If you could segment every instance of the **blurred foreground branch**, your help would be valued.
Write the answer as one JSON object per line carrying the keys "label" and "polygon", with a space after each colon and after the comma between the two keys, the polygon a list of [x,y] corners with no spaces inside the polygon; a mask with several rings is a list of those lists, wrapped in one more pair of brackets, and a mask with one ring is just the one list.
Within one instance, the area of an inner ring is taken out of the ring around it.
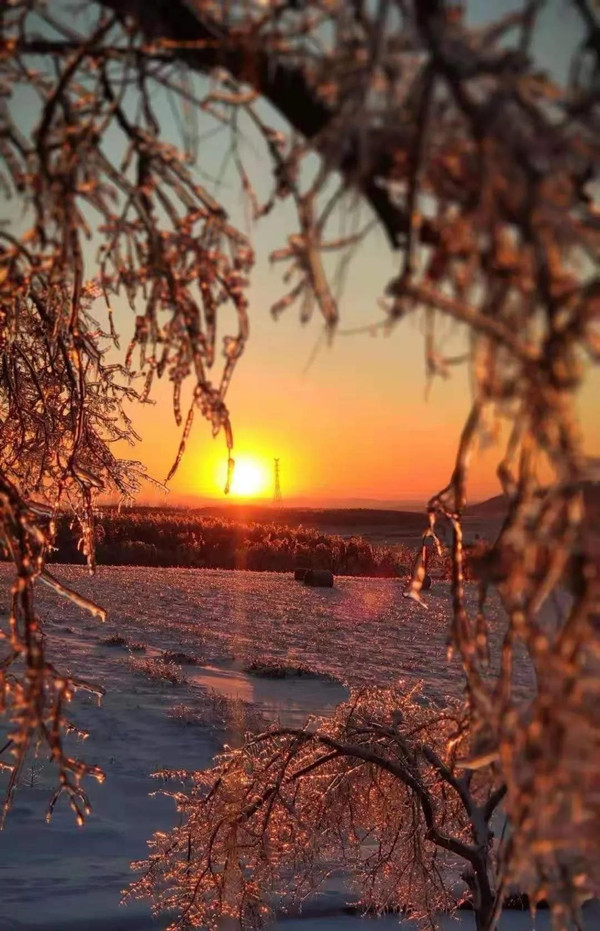
{"label": "blurred foreground branch", "polygon": [[[440,2],[244,2],[105,0],[76,23],[35,0],[14,0],[0,20],[0,184],[21,206],[26,221],[0,227],[0,450],[2,543],[15,567],[15,589],[2,664],[2,702],[13,722],[6,753],[14,774],[30,742],[40,736],[59,764],[61,782],[76,804],[81,765],[64,757],[62,702],[74,683],[56,679],[46,660],[32,593],[53,539],[53,516],[64,509],[74,517],[91,569],[94,564],[93,502],[101,491],[135,494],[144,469],[113,454],[112,443],[136,439],[123,402],[149,400],[154,379],[165,375],[173,384],[174,416],[183,429],[173,475],[198,410],[233,444],[225,394],[248,335],[246,286],[254,252],[192,166],[204,154],[195,119],[230,132],[230,152],[254,220],[289,198],[299,227],[271,256],[285,267],[286,294],[273,307],[276,315],[299,301],[304,321],[316,305],[332,332],[339,314],[331,279],[331,255],[347,261],[370,227],[339,237],[331,223],[363,197],[399,255],[398,275],[383,286],[389,327],[423,309],[427,374],[445,377],[454,361],[444,355],[439,320],[457,320],[468,332],[474,398],[449,484],[429,501],[430,537],[442,516],[453,529],[453,616],[448,645],[463,665],[472,767],[506,787],[505,807],[512,831],[504,868],[539,896],[551,897],[559,920],[574,913],[574,894],[596,889],[599,856],[598,567],[590,548],[581,493],[587,467],[574,404],[586,368],[600,357],[597,174],[600,144],[598,22],[591,4],[575,2],[568,7],[580,30],[564,85],[534,63],[541,3],[535,2],[483,26],[473,28],[462,5]],[[504,425],[509,437],[497,471],[507,499],[507,517],[497,542],[480,564],[480,609],[473,618],[465,608],[463,518],[471,456]],[[273,182],[266,199],[256,191],[240,147],[242,120],[262,145]],[[109,361],[117,339],[111,302],[122,293],[136,313],[134,334],[123,364]],[[486,604],[489,585],[497,585],[507,614],[502,646],[490,673]],[[154,100],[157,94],[173,95],[184,115],[182,148],[164,142]],[[535,672],[537,689],[531,701],[516,700],[511,679],[515,655],[524,649]],[[544,620],[540,608],[558,586],[570,591],[570,606],[553,625]],[[229,307],[238,329],[223,339],[221,372],[214,381],[218,321]],[[25,83],[39,102],[36,126],[23,125],[17,101]],[[186,414],[181,411],[182,384],[191,376],[194,394]],[[94,280],[89,276],[88,239],[99,247]],[[105,300],[106,327],[91,315],[95,299]],[[409,591],[420,600],[421,577],[417,571]]]}

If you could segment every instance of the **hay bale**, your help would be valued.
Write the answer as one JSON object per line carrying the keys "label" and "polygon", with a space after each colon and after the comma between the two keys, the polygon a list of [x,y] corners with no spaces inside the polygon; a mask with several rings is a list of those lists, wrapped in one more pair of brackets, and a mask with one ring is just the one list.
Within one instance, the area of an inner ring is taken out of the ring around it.
{"label": "hay bale", "polygon": [[314,587],[333,587],[334,581],[334,577],[332,572],[328,570],[316,569],[310,569],[305,572],[304,580],[305,584]]}
{"label": "hay bale", "polygon": [[294,579],[298,581],[304,581],[306,575],[309,570],[306,568],[296,568],[294,571]]}

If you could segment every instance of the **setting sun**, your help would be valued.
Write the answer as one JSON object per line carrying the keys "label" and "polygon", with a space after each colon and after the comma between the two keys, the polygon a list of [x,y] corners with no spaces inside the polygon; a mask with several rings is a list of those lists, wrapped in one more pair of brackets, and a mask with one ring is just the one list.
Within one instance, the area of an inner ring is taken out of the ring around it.
{"label": "setting sun", "polygon": [[259,460],[249,457],[241,456],[235,458],[235,465],[230,494],[242,497],[249,497],[264,496],[268,490],[271,480],[271,476],[266,464]]}

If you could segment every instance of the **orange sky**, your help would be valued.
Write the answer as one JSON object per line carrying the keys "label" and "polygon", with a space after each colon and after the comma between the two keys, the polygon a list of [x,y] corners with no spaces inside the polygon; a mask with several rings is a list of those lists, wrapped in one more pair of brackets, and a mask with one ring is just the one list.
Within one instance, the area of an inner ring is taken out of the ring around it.
{"label": "orange sky", "polygon": [[[251,457],[270,478],[273,457],[280,457],[283,500],[303,499],[309,504],[361,501],[420,504],[445,485],[450,475],[459,431],[471,403],[467,368],[455,369],[449,382],[436,381],[428,401],[425,397],[425,371],[420,316],[405,319],[390,336],[337,336],[332,346],[324,345],[322,323],[317,313],[308,325],[302,326],[293,307],[277,323],[270,318],[269,307],[285,293],[281,266],[269,267],[268,254],[285,243],[287,235],[298,228],[290,206],[286,202],[250,230],[257,255],[250,305],[251,339],[237,370],[228,398],[235,433],[235,458]],[[383,235],[376,231],[353,260],[342,296],[340,330],[376,322],[384,316],[377,304],[390,278],[397,273],[397,257],[393,256]],[[222,496],[225,450],[222,438],[212,441],[208,424],[197,419],[182,465],[171,484],[171,503]],[[180,439],[170,408],[169,386],[162,384],[155,395],[159,404],[136,413],[135,424],[144,439],[137,453],[157,478],[166,477]],[[578,19],[555,1],[546,8],[535,43],[542,63],[561,80],[565,76],[570,48],[577,42]],[[213,175],[222,174],[220,193],[235,223],[246,226],[239,181],[225,163],[226,143],[218,134],[201,142],[202,163]],[[600,455],[600,419],[597,415],[600,377],[596,371],[582,393],[580,407],[588,454]],[[473,462],[470,486],[472,502],[499,492],[495,472],[500,449],[489,449]],[[261,197],[270,189],[263,156],[249,145],[242,148],[246,168]],[[515,0],[473,0],[467,5],[474,22],[513,9]],[[449,336],[442,347],[451,354],[465,348],[464,332],[445,324]],[[169,107],[160,110],[165,136],[178,138]],[[263,494],[272,497],[273,484],[268,481]],[[158,503],[162,498],[150,491],[145,497]],[[320,347],[307,371],[307,364],[320,340]]]}
{"label": "orange sky", "polygon": [[[435,381],[428,401],[425,397],[426,380],[420,314],[406,319],[391,334],[343,336],[343,330],[380,321],[384,315],[377,302],[399,266],[382,233],[376,230],[353,260],[342,294],[340,332],[331,347],[325,344],[319,313],[304,327],[292,307],[275,323],[268,308],[285,293],[281,266],[269,267],[268,254],[298,228],[289,203],[285,202],[250,231],[257,254],[250,301],[251,339],[240,362],[228,398],[235,434],[234,457],[254,457],[270,475],[273,457],[280,457],[284,500],[304,499],[308,504],[363,501],[421,504],[449,481],[459,431],[471,404],[467,368],[455,369],[449,382]],[[220,496],[225,452],[222,437],[213,442],[208,424],[197,420],[182,466],[171,484],[171,502]],[[164,479],[177,449],[179,433],[171,415],[168,385],[161,385],[156,395],[159,405],[136,414],[135,423],[143,438],[139,454],[153,474]],[[550,3],[537,40],[541,61],[560,78],[567,65],[569,41],[576,42],[576,20],[559,3]],[[587,453],[600,456],[600,422],[597,399],[600,395],[600,372],[590,376],[581,396],[580,406]],[[500,491],[494,472],[501,451],[489,449],[473,462],[470,486],[471,501],[481,500]],[[235,222],[246,228],[240,185],[233,172],[224,169],[220,193]],[[246,169],[262,196],[269,190],[270,181],[262,157],[249,146],[243,148]],[[476,0],[468,6],[473,17],[485,19],[515,6],[513,0]],[[443,349],[451,355],[465,350],[465,331],[445,322]],[[225,142],[216,135],[202,143],[203,163],[216,166],[224,159]],[[169,111],[163,110],[165,133],[169,133]],[[266,498],[273,496],[271,482],[265,489]]]}
{"label": "orange sky", "polygon": [[[309,324],[302,326],[294,309],[277,321],[270,319],[269,306],[283,293],[278,269],[270,271],[263,260],[257,268],[251,303],[252,335],[235,375],[228,399],[234,427],[234,458],[254,460],[266,473],[265,497],[272,498],[272,458],[280,457],[283,499],[317,505],[358,502],[421,504],[449,480],[459,431],[471,403],[467,367],[456,368],[449,381],[436,380],[427,400],[420,314],[402,321],[390,335],[338,335],[330,347],[322,340],[323,326],[317,313]],[[196,496],[223,499],[225,448],[222,436],[213,441],[208,422],[197,419],[181,466],[171,485],[170,503],[191,502]],[[340,330],[383,317],[376,302],[394,266],[382,237],[376,236],[367,246],[348,279],[341,305]],[[156,395],[158,405],[137,411],[134,422],[143,439],[139,453],[149,470],[161,480],[166,476],[178,445],[179,432],[172,419],[169,384],[161,384]],[[597,371],[583,390],[580,406],[588,454],[600,455],[600,422],[597,416],[600,375]],[[499,492],[495,471],[499,451],[497,447],[479,455],[473,464],[470,487],[472,502]],[[445,325],[449,335],[446,347],[450,354],[462,350],[465,331]],[[146,499],[158,503],[164,499],[152,491]],[[319,340],[321,345],[307,370],[307,365]]]}

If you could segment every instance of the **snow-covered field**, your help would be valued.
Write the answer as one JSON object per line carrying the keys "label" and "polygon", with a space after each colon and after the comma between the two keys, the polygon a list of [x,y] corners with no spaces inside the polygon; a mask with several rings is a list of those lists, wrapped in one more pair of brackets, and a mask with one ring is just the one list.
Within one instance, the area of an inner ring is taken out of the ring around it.
{"label": "snow-covered field", "polygon": [[[448,585],[438,582],[428,597],[429,611],[402,597],[401,585],[388,580],[338,579],[333,590],[306,588],[287,576],[267,573],[100,567],[94,579],[76,567],[55,567],[55,575],[108,609],[108,621],[103,625],[40,585],[38,607],[47,625],[49,648],[58,666],[105,687],[107,693],[100,709],[88,696],[76,697],[72,717],[92,733],[79,752],[107,772],[106,783],[87,785],[94,810],[84,828],[77,828],[67,804],[59,804],[49,825],[43,819],[53,780],[49,766],[37,760],[25,775],[0,840],[0,930],[88,931],[149,931],[165,927],[166,921],[152,919],[146,903],[119,905],[121,893],[132,877],[128,863],[145,855],[145,842],[153,830],[170,828],[175,816],[170,800],[148,794],[158,787],[149,774],[161,768],[206,768],[224,741],[237,741],[248,714],[297,723],[310,714],[325,714],[347,696],[349,687],[423,680],[432,700],[461,691],[458,662],[447,662],[445,645],[449,613]],[[374,920],[335,914],[341,903],[339,890],[329,890],[307,908],[302,919],[285,919],[286,931],[350,931],[370,931]],[[253,663],[273,663],[309,667],[318,678],[267,679],[244,672]],[[533,926],[529,915],[513,913],[504,916],[500,929],[523,931]],[[0,618],[6,617],[10,577],[8,565],[0,565]],[[173,682],[156,674],[165,650],[178,655]],[[524,663],[516,672],[520,689],[529,690],[533,683]],[[376,931],[398,929],[397,918],[379,919]],[[589,929],[600,928],[600,910],[588,909]],[[473,928],[472,915],[460,913],[460,931]],[[549,925],[543,912],[534,926],[542,931]],[[111,645],[104,641],[118,635],[127,643]],[[446,927],[459,927],[448,918]]]}

